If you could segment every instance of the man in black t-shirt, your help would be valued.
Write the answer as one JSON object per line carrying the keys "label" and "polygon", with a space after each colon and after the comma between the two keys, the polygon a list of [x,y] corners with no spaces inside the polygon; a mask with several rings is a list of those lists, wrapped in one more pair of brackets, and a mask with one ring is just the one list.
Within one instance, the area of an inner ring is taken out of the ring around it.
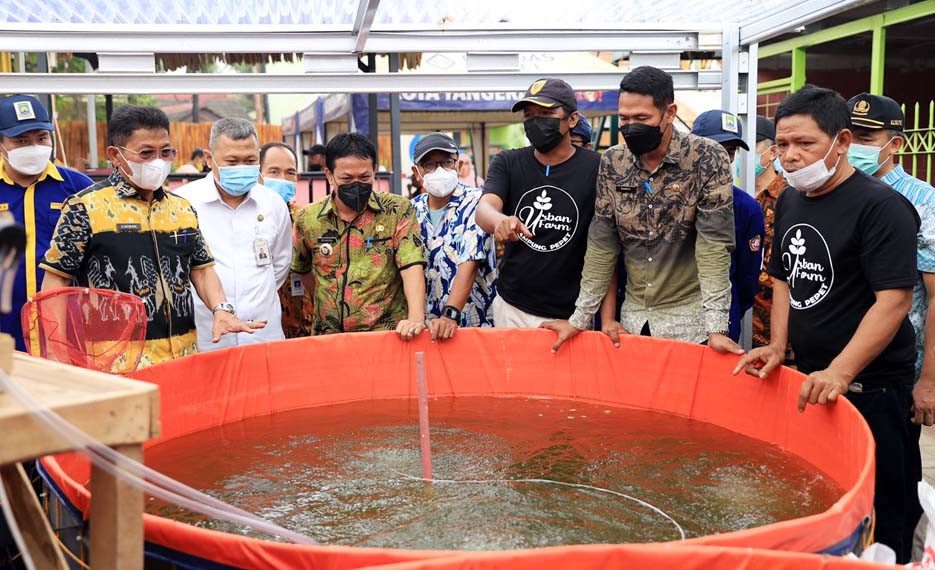
{"label": "man in black t-shirt", "polygon": [[523,112],[526,135],[533,146],[499,153],[492,161],[476,216],[478,224],[499,241],[506,242],[504,255],[499,261],[498,294],[492,305],[494,325],[498,327],[536,327],[547,321],[568,318],[574,311],[584,259],[588,228],[594,212],[596,178],[600,159],[598,153],[571,145],[571,133],[579,120],[575,93],[567,83],[558,79],[546,78],[535,81],[511,110]]}
{"label": "man in black t-shirt", "polygon": [[787,339],[791,341],[799,370],[808,375],[800,389],[798,405],[801,412],[809,404],[829,404],[844,394],[864,416],[876,440],[876,540],[895,549],[900,565],[909,562],[913,531],[921,513],[913,473],[921,473],[919,449],[908,430],[915,357],[914,334],[908,318],[916,276],[916,236],[920,221],[911,204],[885,184],[854,169],[845,157],[852,140],[847,103],[835,91],[809,86],[786,98],[776,113],[776,141],[789,186],[778,198],[775,216],[775,237],[767,272],[774,279],[770,345],[752,350],[739,362],[734,374],[745,368],[747,373],[763,379],[783,361]]}

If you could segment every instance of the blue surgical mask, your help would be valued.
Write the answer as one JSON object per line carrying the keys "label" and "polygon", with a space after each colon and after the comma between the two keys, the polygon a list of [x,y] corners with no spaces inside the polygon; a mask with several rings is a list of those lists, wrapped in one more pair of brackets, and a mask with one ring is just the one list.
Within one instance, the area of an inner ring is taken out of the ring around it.
{"label": "blue surgical mask", "polygon": [[271,178],[264,178],[263,185],[274,191],[284,199],[287,203],[295,197],[296,191],[296,183],[288,180]]}
{"label": "blue surgical mask", "polygon": [[879,147],[852,143],[849,148],[847,153],[849,162],[856,168],[871,176],[872,176],[880,169],[882,165],[879,161],[881,151],[893,140],[891,138],[883,147]]}
{"label": "blue surgical mask", "polygon": [[237,166],[229,166],[219,167],[219,183],[222,189],[227,193],[233,196],[240,196],[246,194],[254,186],[258,183],[259,173],[259,165],[239,165]]}
{"label": "blue surgical mask", "polygon": [[784,171],[781,165],[781,162],[778,156],[774,161],[774,167],[776,171],[778,174],[782,174]]}
{"label": "blue surgical mask", "polygon": [[762,159],[762,155],[758,153],[755,156],[755,177],[759,177],[761,175],[766,171],[766,167],[761,165]]}

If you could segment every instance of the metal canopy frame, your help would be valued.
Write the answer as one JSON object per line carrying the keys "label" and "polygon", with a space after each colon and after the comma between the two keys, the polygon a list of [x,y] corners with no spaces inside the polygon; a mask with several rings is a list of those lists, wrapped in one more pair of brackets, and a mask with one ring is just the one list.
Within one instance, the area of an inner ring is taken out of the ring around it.
{"label": "metal canopy frame", "polygon": [[[745,73],[735,63],[746,59],[747,47],[867,0],[803,0],[763,18],[729,25],[662,23],[627,24],[623,30],[618,23],[533,26],[499,23],[486,26],[474,25],[374,24],[381,0],[358,0],[354,21],[347,25],[249,25],[96,25],[0,23],[0,51],[31,52],[97,53],[103,57],[120,57],[127,61],[151,62],[157,53],[303,53],[307,57],[357,57],[367,54],[393,54],[417,52],[513,53],[526,52],[620,51],[635,54],[677,54],[696,51],[722,52],[725,74]],[[532,74],[475,72],[436,75],[409,73],[359,74],[343,72],[295,75],[152,73],[104,73],[82,74],[20,73],[3,75],[5,90],[38,93],[295,93],[432,92],[521,90],[535,78]],[[687,71],[676,74],[678,89],[713,89],[723,86],[734,94],[724,100],[725,108],[738,111],[737,79],[723,78],[721,72]],[[615,89],[620,73],[581,74],[570,68],[564,75],[580,90]]]}

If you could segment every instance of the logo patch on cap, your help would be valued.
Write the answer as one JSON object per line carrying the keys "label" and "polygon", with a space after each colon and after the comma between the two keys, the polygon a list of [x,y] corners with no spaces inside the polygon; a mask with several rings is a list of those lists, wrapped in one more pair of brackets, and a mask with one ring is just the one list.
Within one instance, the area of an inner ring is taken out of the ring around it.
{"label": "logo patch on cap", "polygon": [[535,95],[540,92],[547,82],[548,81],[544,79],[535,82],[531,85],[529,90],[530,94]]}
{"label": "logo patch on cap", "polygon": [[870,102],[864,99],[857,102],[854,107],[853,112],[856,115],[867,115],[870,111]]}
{"label": "logo patch on cap", "polygon": [[736,134],[738,133],[737,120],[735,116],[725,113],[721,115],[722,125],[722,130]]}
{"label": "logo patch on cap", "polygon": [[14,103],[14,106],[17,118],[20,121],[32,119],[35,119],[36,117],[31,101],[20,101]]}

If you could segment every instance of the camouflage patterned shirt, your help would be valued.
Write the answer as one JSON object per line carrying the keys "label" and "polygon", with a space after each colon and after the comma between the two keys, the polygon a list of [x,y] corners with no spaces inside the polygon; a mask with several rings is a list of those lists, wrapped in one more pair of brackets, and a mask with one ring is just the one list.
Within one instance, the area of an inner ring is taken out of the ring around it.
{"label": "camouflage patterned shirt", "polygon": [[621,310],[621,323],[627,331],[638,334],[647,322],[652,335],[690,342],[703,342],[709,332],[727,331],[731,294],[729,272],[734,241],[734,226],[730,164],[726,151],[718,143],[696,136],[675,132],[666,155],[658,168],[651,173],[624,145],[615,146],[603,154],[598,175],[595,214],[589,229],[588,244],[577,307],[570,321],[576,328],[587,329],[606,292],[619,252],[623,250],[627,273],[626,298]]}
{"label": "camouflage patterned shirt", "polygon": [[313,272],[315,280],[313,334],[383,330],[394,330],[399,321],[407,318],[408,310],[400,272],[408,267],[426,264],[423,240],[415,211],[407,198],[374,191],[364,212],[352,223],[341,221],[330,196],[301,209],[295,216],[292,271],[301,274]]}

